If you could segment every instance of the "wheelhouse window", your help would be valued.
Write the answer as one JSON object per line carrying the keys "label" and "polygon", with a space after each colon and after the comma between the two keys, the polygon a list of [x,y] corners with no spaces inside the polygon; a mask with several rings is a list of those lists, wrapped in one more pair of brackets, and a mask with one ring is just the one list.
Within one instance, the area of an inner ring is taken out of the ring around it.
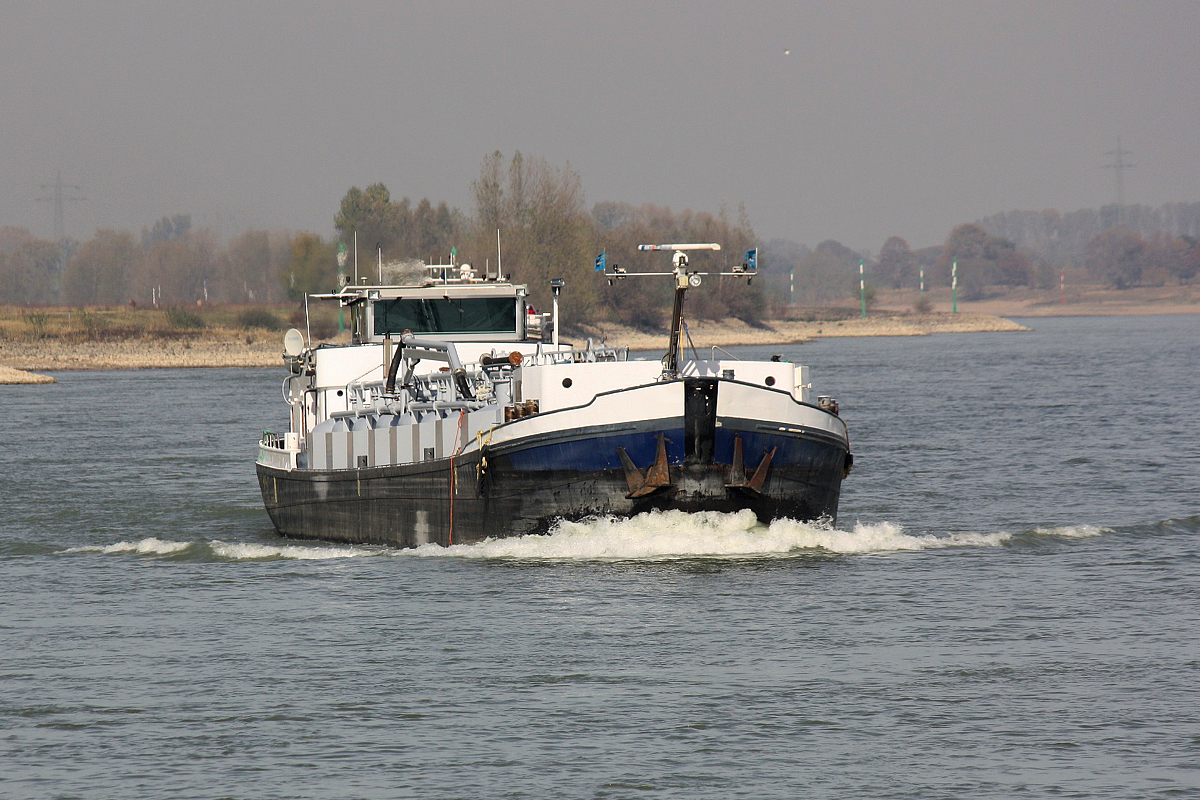
{"label": "wheelhouse window", "polygon": [[436,333],[483,333],[516,334],[516,302],[510,297],[476,298],[453,298],[435,297],[418,299],[408,298],[375,301],[373,308],[375,335],[398,334],[407,329],[419,334]]}

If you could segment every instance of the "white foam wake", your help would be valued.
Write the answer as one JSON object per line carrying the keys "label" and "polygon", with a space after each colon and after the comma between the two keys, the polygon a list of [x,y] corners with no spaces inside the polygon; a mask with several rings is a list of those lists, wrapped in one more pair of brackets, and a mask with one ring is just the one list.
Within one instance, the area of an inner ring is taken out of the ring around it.
{"label": "white foam wake", "polygon": [[321,560],[377,555],[387,550],[380,548],[369,548],[323,544],[303,545],[243,543],[234,543],[217,540],[184,542],[178,541],[167,541],[152,537],[135,541],[123,541],[105,546],[87,546],[71,548],[63,551],[69,553],[132,554],[156,556],[174,555],[190,549],[201,555],[206,550],[215,557],[232,561],[266,560],[270,559]]}
{"label": "white foam wake", "polygon": [[270,545],[247,543],[230,543],[214,540],[208,544],[215,556],[235,561],[275,559],[314,560],[325,560],[378,555],[383,551],[378,548],[364,548],[349,546],[325,545]]}
{"label": "white foam wake", "polygon": [[[734,513],[665,511],[641,514],[631,518],[606,517],[584,522],[560,522],[547,534],[487,540],[479,543],[447,547],[431,544],[408,550],[314,543],[310,545],[224,542],[219,540],[184,542],[148,538],[102,546],[78,547],[65,551],[160,556],[177,554],[190,548],[228,561],[291,560],[323,560],[385,555],[485,559],[618,560],[665,560],[687,558],[757,558],[784,557],[811,552],[866,554],[972,547],[1000,547],[1020,535],[1013,532],[933,534],[911,534],[892,522],[856,523],[846,531],[821,522],[811,523],[781,520],[763,526],[749,510]],[[1110,530],[1096,525],[1038,528],[1025,535],[1072,539],[1092,538]]]}
{"label": "white foam wake", "polygon": [[858,554],[924,550],[951,547],[998,546],[1011,538],[1011,534],[958,534],[949,536],[911,535],[893,523],[855,524],[851,530],[839,530],[826,524],[778,520],[769,525],[761,525],[750,510],[732,513],[667,511],[642,514],[629,519],[608,517],[581,523],[561,522],[548,534],[489,540],[475,544],[448,547],[427,545],[403,553],[418,556],[434,557],[568,559],[666,559],[700,557],[777,557],[818,550],[842,554]]}
{"label": "white foam wake", "polygon": [[70,548],[64,551],[70,553],[101,553],[108,554],[131,553],[150,555],[166,555],[180,552],[192,546],[192,542],[165,541],[152,537],[134,541],[122,541],[106,546],[85,546]]}
{"label": "white foam wake", "polygon": [[1112,530],[1101,526],[1089,525],[1080,525],[1076,526],[1069,526],[1042,528],[1035,529],[1034,533],[1039,535],[1070,539],[1079,539],[1096,537]]}

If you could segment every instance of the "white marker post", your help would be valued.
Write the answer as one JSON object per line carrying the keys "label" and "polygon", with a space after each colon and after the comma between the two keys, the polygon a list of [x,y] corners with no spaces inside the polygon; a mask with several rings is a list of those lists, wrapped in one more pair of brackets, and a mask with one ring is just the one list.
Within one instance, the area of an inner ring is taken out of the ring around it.
{"label": "white marker post", "polygon": [[864,261],[860,258],[860,289],[861,311],[861,316],[864,320],[866,317],[865,289],[864,268]]}

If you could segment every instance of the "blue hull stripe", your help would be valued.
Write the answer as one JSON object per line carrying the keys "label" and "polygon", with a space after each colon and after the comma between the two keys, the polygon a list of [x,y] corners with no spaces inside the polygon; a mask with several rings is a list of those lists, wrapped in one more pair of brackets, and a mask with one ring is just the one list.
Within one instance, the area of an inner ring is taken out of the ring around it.
{"label": "blue hull stripe", "polygon": [[[654,462],[656,453],[658,433],[665,433],[668,462],[672,465],[681,465],[685,458],[684,428],[678,427],[603,435],[597,432],[580,433],[576,439],[542,444],[532,441],[526,446],[513,442],[504,448],[503,455],[514,469],[525,471],[559,470],[588,472],[621,469],[617,448],[623,448],[637,467],[644,468]],[[791,433],[740,430],[724,427],[716,429],[712,463],[729,466],[733,460],[735,437],[741,436],[745,466],[751,471],[766,453],[776,447],[773,465],[808,467],[836,456],[839,461],[846,450],[845,446],[835,444],[826,437],[806,437]]]}

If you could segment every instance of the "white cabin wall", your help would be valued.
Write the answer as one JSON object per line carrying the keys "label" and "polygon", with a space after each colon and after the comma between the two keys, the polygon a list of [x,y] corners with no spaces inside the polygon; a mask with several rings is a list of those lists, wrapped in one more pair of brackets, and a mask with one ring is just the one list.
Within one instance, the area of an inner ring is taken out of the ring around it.
{"label": "white cabin wall", "polygon": [[[731,372],[733,379],[790,393],[795,389],[795,366],[789,362],[726,361],[722,360],[718,364],[718,376]],[[774,379],[768,383],[768,378]]]}
{"label": "white cabin wall", "polygon": [[[586,405],[599,393],[656,382],[662,371],[661,363],[653,361],[628,361],[624,362],[578,363],[523,367],[520,371],[522,383],[522,400],[537,399],[542,412]],[[571,385],[565,388],[563,381],[569,377]]]}
{"label": "white cabin wall", "polygon": [[[791,393],[798,400],[808,403],[808,367],[785,361],[773,362],[726,360],[714,361],[703,360],[685,362],[681,370],[682,377],[721,377],[729,373],[733,379]],[[768,383],[767,378],[773,378],[774,382]]]}
{"label": "white cabin wall", "polygon": [[344,389],[350,382],[379,381],[386,377],[383,362],[383,344],[367,344],[354,346],[317,348],[313,351],[315,367],[314,385],[319,388],[327,388],[334,387]]}

